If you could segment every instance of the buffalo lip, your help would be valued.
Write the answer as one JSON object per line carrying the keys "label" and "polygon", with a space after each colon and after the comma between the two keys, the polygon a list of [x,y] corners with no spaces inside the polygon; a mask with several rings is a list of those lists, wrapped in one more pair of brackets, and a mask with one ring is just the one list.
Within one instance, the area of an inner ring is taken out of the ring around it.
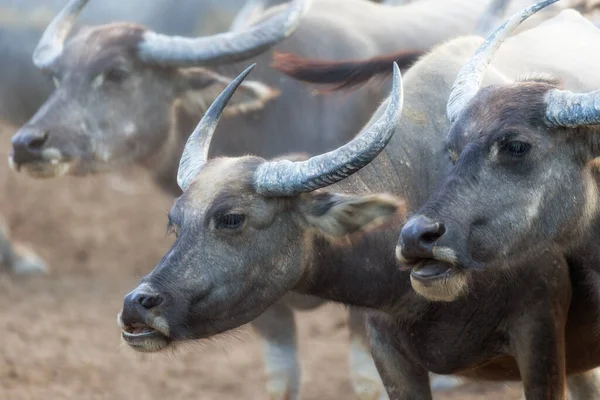
{"label": "buffalo lip", "polygon": [[144,341],[149,339],[152,340],[156,340],[158,339],[166,341],[170,341],[170,338],[165,335],[157,330],[149,326],[143,325],[137,325],[132,327],[123,327],[121,334],[123,339],[130,345],[135,347],[138,342]]}
{"label": "buffalo lip", "polygon": [[413,267],[411,271],[411,278],[416,279],[420,281],[426,282],[446,278],[454,272],[455,268],[451,265],[447,263],[436,261],[429,261],[427,262],[421,263]]}

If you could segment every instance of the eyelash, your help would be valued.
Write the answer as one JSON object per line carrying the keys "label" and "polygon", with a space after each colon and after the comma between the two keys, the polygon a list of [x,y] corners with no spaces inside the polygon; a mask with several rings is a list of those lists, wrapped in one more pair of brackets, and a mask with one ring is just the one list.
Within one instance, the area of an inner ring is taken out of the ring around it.
{"label": "eyelash", "polygon": [[519,158],[525,156],[530,150],[532,146],[529,143],[516,140],[510,140],[505,143],[501,145],[501,150],[513,157]]}
{"label": "eyelash", "polygon": [[224,229],[233,230],[239,228],[244,224],[245,220],[245,215],[241,214],[235,214],[227,214],[222,216],[217,219],[216,224],[216,229]]}

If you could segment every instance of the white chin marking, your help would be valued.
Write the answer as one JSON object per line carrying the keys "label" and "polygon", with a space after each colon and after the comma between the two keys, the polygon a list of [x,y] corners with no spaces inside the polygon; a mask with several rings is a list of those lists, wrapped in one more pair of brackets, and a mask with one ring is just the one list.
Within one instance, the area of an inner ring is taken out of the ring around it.
{"label": "white chin marking", "polygon": [[53,160],[47,163],[42,163],[24,164],[22,167],[27,173],[30,176],[36,178],[53,178],[62,176],[67,174],[71,167],[71,163],[67,162],[61,162],[57,160]]}
{"label": "white chin marking", "polygon": [[411,285],[416,292],[430,301],[437,302],[451,302],[456,300],[468,292],[468,275],[463,272],[453,272],[448,276],[425,283],[411,277]]}

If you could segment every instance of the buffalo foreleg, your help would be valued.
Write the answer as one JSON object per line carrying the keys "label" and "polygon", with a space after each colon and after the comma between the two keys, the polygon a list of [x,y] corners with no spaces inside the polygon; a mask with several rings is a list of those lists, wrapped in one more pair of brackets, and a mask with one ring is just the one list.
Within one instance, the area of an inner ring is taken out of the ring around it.
{"label": "buffalo foreleg", "polygon": [[381,326],[374,318],[369,318],[367,325],[368,334],[374,360],[385,387],[388,395],[391,400],[432,400],[432,396],[429,379],[428,371],[413,362],[401,351],[399,346],[394,346],[395,336],[385,326]]}
{"label": "buffalo foreleg", "polygon": [[267,381],[267,391],[270,400],[298,400],[299,396],[301,375],[297,353],[296,327],[293,310],[281,300],[272,306],[252,322],[252,326],[260,335],[262,339],[263,351]]}
{"label": "buffalo foreleg", "polygon": [[525,396],[526,400],[566,400],[566,362],[564,332],[565,328],[564,319],[547,309],[541,308],[535,313],[527,314],[511,336],[512,346],[522,379]]}

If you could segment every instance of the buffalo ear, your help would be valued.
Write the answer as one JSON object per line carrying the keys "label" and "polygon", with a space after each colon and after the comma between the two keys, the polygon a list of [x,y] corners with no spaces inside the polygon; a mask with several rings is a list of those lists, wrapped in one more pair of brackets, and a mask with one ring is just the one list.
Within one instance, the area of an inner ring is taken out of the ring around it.
{"label": "buffalo ear", "polygon": [[[210,70],[203,68],[196,67],[192,68],[183,68],[178,71],[179,76],[177,90],[182,100],[182,105],[192,114],[204,113],[225,87],[231,82],[232,78],[224,76]],[[259,81],[249,80],[245,80],[239,87],[223,113],[223,116],[230,116],[252,112],[264,108],[265,104],[279,96],[279,91]]]}
{"label": "buffalo ear", "polygon": [[329,236],[339,237],[363,230],[367,230],[377,222],[381,222],[399,215],[403,215],[406,211],[404,201],[396,197],[386,194],[377,194],[356,196],[331,193],[318,193],[302,196],[301,212],[308,224],[317,229],[322,233]]}

